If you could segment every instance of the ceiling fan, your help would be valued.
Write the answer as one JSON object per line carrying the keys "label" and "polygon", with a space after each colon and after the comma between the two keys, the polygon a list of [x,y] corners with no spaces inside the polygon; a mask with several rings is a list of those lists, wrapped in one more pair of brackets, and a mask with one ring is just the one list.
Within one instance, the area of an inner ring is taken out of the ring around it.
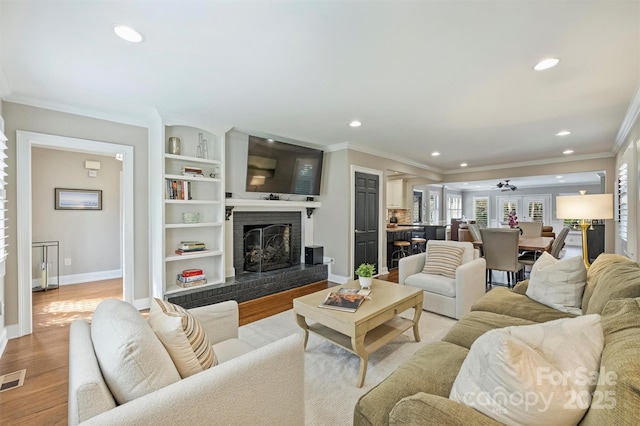
{"label": "ceiling fan", "polygon": [[513,191],[517,190],[517,187],[515,185],[509,184],[510,180],[505,180],[504,184],[501,180],[496,186],[503,192],[508,192],[509,190]]}

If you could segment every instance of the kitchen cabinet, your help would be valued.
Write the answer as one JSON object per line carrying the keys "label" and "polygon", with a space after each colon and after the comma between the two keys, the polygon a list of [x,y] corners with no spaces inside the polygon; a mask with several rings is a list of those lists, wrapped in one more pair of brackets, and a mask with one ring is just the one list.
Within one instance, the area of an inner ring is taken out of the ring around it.
{"label": "kitchen cabinet", "polygon": [[404,180],[402,179],[397,179],[393,180],[387,180],[387,192],[386,196],[387,204],[387,208],[392,209],[405,209],[406,207],[405,197]]}

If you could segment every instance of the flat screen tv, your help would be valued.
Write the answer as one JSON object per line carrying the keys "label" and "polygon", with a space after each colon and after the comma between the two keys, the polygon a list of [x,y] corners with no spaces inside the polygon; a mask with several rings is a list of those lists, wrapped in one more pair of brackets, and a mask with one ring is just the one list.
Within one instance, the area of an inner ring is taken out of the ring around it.
{"label": "flat screen tv", "polygon": [[249,136],[246,188],[246,192],[261,192],[277,194],[319,195],[324,151],[253,136]]}

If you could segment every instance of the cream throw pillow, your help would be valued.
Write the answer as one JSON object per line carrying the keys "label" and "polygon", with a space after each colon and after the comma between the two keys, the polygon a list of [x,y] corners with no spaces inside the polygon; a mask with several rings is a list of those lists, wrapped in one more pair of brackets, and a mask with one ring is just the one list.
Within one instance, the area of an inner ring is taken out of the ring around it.
{"label": "cream throw pillow", "polygon": [[218,362],[209,339],[199,321],[185,309],[177,305],[158,299],[154,298],[150,308],[149,323],[171,357],[181,377],[185,378],[214,366]]}
{"label": "cream throw pillow", "polygon": [[581,257],[574,257],[560,261],[545,251],[535,262],[531,271],[528,288],[525,294],[531,299],[560,311],[578,315],[582,314],[581,307],[583,294],[585,289],[587,272]]}
{"label": "cream throw pillow", "polygon": [[452,245],[432,243],[428,245],[427,250],[424,267],[422,272],[428,274],[441,275],[451,278],[455,278],[456,269],[461,265],[464,248]]}
{"label": "cream throw pillow", "polygon": [[450,399],[469,406],[498,421],[510,425],[548,426],[573,425],[578,423],[591,403],[591,394],[595,388],[604,341],[600,315],[594,314],[573,318],[561,319],[544,323],[524,326],[515,326],[489,331],[475,341],[462,365],[451,390]]}

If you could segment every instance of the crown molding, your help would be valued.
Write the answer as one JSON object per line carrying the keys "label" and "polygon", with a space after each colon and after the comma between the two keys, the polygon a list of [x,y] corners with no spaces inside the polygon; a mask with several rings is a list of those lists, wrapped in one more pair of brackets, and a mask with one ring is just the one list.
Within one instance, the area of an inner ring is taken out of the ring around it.
{"label": "crown molding", "polygon": [[334,144],[327,147],[326,151],[330,152],[342,150],[346,149],[353,150],[400,162],[404,164],[425,170],[437,173],[443,173],[443,170],[399,156],[371,148],[365,147],[347,142],[336,144]]}
{"label": "crown molding", "polygon": [[630,131],[640,116],[640,85],[634,95],[630,103],[615,140],[615,144],[613,148],[613,154],[616,155],[624,143]]}
{"label": "crown molding", "polygon": [[473,172],[478,172],[514,168],[530,166],[544,165],[552,163],[562,163],[579,161],[597,159],[610,158],[615,156],[615,154],[610,152],[603,152],[605,153],[588,154],[573,156],[564,156],[561,158],[553,158],[541,160],[537,160],[504,164],[485,166],[472,168],[456,169],[447,170],[443,172],[445,175],[458,174]]}

